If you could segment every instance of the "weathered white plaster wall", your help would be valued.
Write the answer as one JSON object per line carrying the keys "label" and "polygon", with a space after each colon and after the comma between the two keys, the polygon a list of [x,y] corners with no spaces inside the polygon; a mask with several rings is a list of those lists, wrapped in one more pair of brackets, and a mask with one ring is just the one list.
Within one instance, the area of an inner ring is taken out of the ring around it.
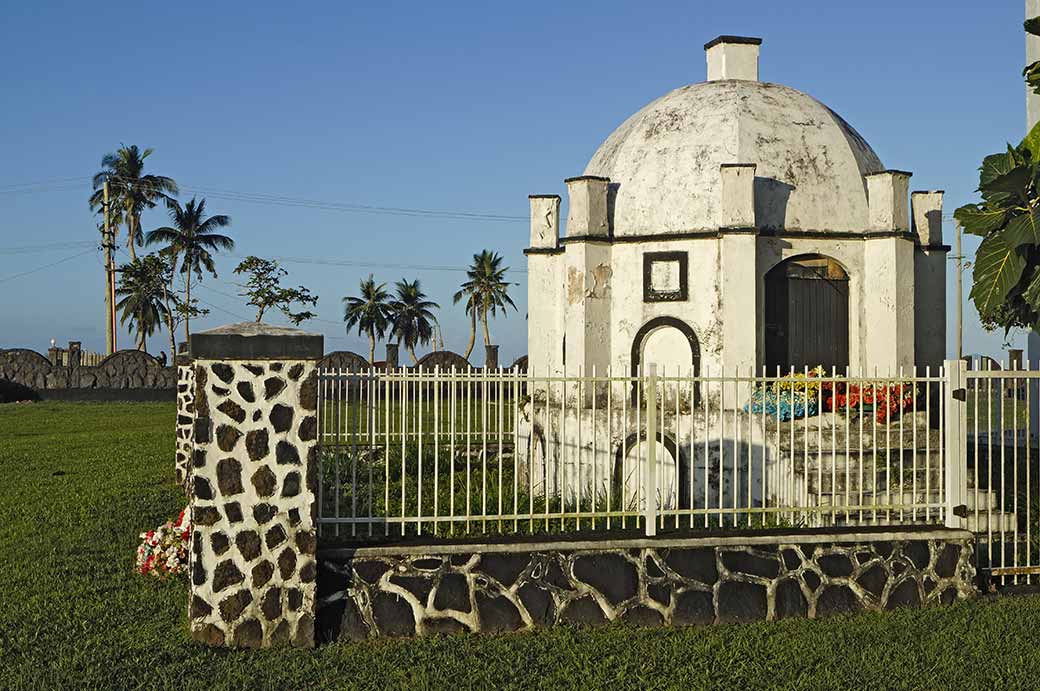
{"label": "weathered white plaster wall", "polygon": [[914,298],[915,292],[914,245],[910,240],[896,237],[866,239],[864,250],[864,276],[868,283],[867,294],[863,295],[864,319],[861,333],[864,349],[864,364],[872,370],[876,367],[880,374],[897,374],[901,366],[908,372],[913,365],[914,351]]}
{"label": "weathered white plaster wall", "polygon": [[566,312],[562,296],[565,274],[562,255],[546,254],[528,254],[528,345],[529,371],[539,376],[558,370],[562,364],[563,338],[563,322]]}

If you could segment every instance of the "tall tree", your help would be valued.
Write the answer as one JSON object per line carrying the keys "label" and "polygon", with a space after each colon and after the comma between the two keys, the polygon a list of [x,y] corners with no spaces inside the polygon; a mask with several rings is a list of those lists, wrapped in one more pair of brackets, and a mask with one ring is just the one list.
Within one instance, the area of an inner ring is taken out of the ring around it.
{"label": "tall tree", "polygon": [[473,260],[467,271],[467,281],[461,284],[461,288],[454,296],[454,304],[466,300],[466,313],[470,316],[471,328],[469,340],[464,358],[469,358],[474,346],[476,331],[476,322],[478,318],[482,324],[485,347],[491,344],[488,323],[488,315],[494,317],[500,312],[504,312],[507,306],[516,307],[508,294],[509,283],[505,279],[505,274],[509,267],[502,267],[502,257],[496,253],[484,249],[480,254],[473,255]]}
{"label": "tall tree", "polygon": [[[1003,327],[1006,332],[1015,327],[1040,329],[1040,124],[1037,124],[1017,146],[1007,145],[1007,151],[985,157],[981,164],[978,191],[982,198],[981,202],[964,205],[956,210],[954,216],[965,232],[982,237],[974,262],[971,296],[985,328]],[[1027,65],[1023,72],[1027,84],[1040,94],[1040,61]],[[1040,36],[1040,17],[1025,21],[1025,32]]]}
{"label": "tall tree", "polygon": [[147,352],[146,339],[156,331],[166,317],[167,308],[163,298],[165,282],[165,265],[162,259],[153,254],[131,260],[120,268],[120,279],[115,295],[120,298],[115,306],[121,312],[120,324],[128,324],[137,332],[137,346],[139,350]]}
{"label": "tall tree", "polygon": [[292,305],[296,303],[314,306],[319,299],[310,293],[308,289],[301,285],[296,288],[284,288],[279,281],[289,273],[280,267],[277,261],[264,259],[254,256],[249,256],[234,269],[235,274],[248,274],[247,284],[238,286],[244,289],[240,296],[249,298],[247,303],[257,308],[255,321],[259,323],[268,309],[278,309],[295,325],[314,317],[315,313],[308,311],[292,312]]}
{"label": "tall tree", "polygon": [[[203,270],[217,277],[212,253],[221,250],[233,250],[234,242],[230,237],[214,232],[219,228],[228,227],[231,222],[230,217],[223,215],[206,216],[205,199],[197,200],[193,198],[183,206],[175,200],[168,200],[167,204],[172,225],[158,228],[149,232],[146,239],[148,245],[165,243],[164,252],[180,263],[179,270],[185,281],[185,304],[190,307],[193,303],[191,295],[191,286],[193,274],[198,281],[203,280]],[[190,314],[186,314],[184,321],[186,343],[190,337]]]}
{"label": "tall tree", "polygon": [[370,342],[370,363],[374,362],[376,339],[384,336],[391,325],[391,306],[388,300],[389,296],[385,283],[376,284],[372,275],[360,282],[360,295],[344,297],[344,319],[348,332],[355,327],[360,335],[367,335]]}
{"label": "tall tree", "polygon": [[432,338],[435,319],[432,310],[439,308],[438,304],[428,300],[426,294],[422,292],[419,280],[409,281],[403,279],[395,284],[396,298],[391,304],[392,321],[392,335],[397,337],[398,344],[404,343],[412,358],[413,364],[418,363],[414,350],[416,346],[428,344]]}
{"label": "tall tree", "polygon": [[136,145],[128,146],[123,145],[116,152],[107,154],[101,160],[102,170],[93,177],[94,191],[90,198],[90,208],[103,210],[103,189],[105,182],[109,182],[110,218],[113,222],[120,221],[127,227],[127,243],[132,259],[136,259],[136,247],[144,244],[141,229],[141,215],[144,210],[155,206],[160,201],[169,200],[179,191],[174,179],[164,176],[144,173],[145,160],[155,151],[150,148],[140,150]]}

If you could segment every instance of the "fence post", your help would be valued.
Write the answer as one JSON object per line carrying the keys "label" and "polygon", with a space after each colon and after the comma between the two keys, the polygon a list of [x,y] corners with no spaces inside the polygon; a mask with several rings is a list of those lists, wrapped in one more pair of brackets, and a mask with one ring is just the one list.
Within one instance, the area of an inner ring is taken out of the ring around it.
{"label": "fence post", "polygon": [[191,335],[189,352],[195,367],[194,424],[190,494],[191,524],[189,620],[192,638],[210,645],[238,647],[314,646],[317,571],[315,518],[318,459],[317,419],[318,363],[323,351],[323,336],[256,323],[241,323]]}
{"label": "fence post", "polygon": [[945,489],[944,525],[951,528],[964,528],[966,524],[967,508],[967,437],[966,433],[967,383],[967,363],[959,359],[944,361],[944,370],[945,376],[943,402],[944,409]]}
{"label": "fence post", "polygon": [[645,492],[645,505],[644,509],[645,533],[647,537],[656,535],[657,467],[657,397],[658,381],[656,365],[652,363],[647,366],[648,375],[645,388],[647,405],[647,482]]}

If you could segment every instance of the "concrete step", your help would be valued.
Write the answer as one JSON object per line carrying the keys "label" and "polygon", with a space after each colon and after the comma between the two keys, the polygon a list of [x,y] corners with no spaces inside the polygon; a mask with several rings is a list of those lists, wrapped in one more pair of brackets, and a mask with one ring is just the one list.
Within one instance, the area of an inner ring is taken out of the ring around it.
{"label": "concrete step", "polygon": [[968,514],[966,528],[972,532],[981,533],[990,533],[999,534],[1002,529],[1009,540],[1017,524],[1017,517],[1015,513],[994,511],[977,513],[973,511]]}

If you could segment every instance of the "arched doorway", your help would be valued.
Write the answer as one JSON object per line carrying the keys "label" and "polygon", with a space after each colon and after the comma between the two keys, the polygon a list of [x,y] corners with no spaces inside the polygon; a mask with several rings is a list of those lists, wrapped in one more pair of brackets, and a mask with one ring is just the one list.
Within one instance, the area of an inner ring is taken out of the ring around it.
{"label": "arched doorway", "polygon": [[[658,510],[690,509],[690,467],[689,460],[670,435],[658,434],[656,441],[648,439],[646,433],[631,433],[617,448],[615,453],[612,488],[613,495],[623,510],[645,510],[647,494],[654,498],[654,503]],[[648,489],[648,470],[649,448],[652,443],[655,447],[657,479],[656,488]]]}
{"label": "arched doorway", "polygon": [[691,369],[694,375],[699,373],[700,356],[698,339],[691,327],[677,318],[664,316],[652,319],[642,326],[633,339],[631,358],[632,376],[636,376],[644,365],[653,363],[671,373],[687,375]]}
{"label": "arched doorway", "polygon": [[849,277],[844,268],[835,260],[821,255],[803,255],[783,261],[765,275],[765,361],[768,371],[809,368],[821,365],[829,371],[832,367],[843,371],[849,364]]}
{"label": "arched doorway", "polygon": [[[631,355],[631,376],[636,377],[645,372],[645,365],[656,364],[658,374],[672,379],[661,393],[666,394],[670,391],[673,396],[680,395],[686,391],[673,378],[700,375],[700,351],[697,336],[689,325],[677,318],[663,315],[650,320],[640,328],[633,339]],[[633,383],[632,392],[633,401],[638,399],[637,386]],[[695,403],[699,398],[699,390],[695,390],[693,394]]]}

